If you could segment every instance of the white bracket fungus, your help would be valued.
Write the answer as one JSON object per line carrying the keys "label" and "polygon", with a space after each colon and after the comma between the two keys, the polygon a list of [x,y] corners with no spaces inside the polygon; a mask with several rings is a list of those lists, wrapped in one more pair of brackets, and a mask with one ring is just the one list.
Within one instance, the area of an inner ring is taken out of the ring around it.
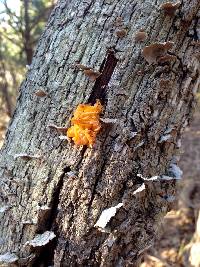
{"label": "white bracket fungus", "polygon": [[58,137],[60,138],[58,139],[63,140],[68,140],[68,137],[64,135],[62,135]]}
{"label": "white bracket fungus", "polygon": [[0,213],[4,213],[6,211],[10,209],[10,206],[2,206],[4,207],[0,207]]}
{"label": "white bracket fungus", "polygon": [[30,155],[25,153],[21,153],[19,154],[15,154],[14,158],[16,158],[14,159],[20,158],[24,160],[37,159],[41,159],[41,156],[37,155]]}
{"label": "white bracket fungus", "polygon": [[138,174],[136,175],[145,181],[155,181],[159,179],[159,176],[153,176],[149,178],[146,178],[141,175],[142,174]]}
{"label": "white bracket fungus", "polygon": [[170,167],[168,171],[172,176],[173,178],[178,180],[182,178],[183,171],[182,173],[182,171],[176,164],[172,163],[171,165],[170,163]]}
{"label": "white bracket fungus", "polygon": [[51,124],[47,126],[51,129],[54,129],[63,134],[66,134],[68,128],[66,127],[60,127],[53,124]]}
{"label": "white bracket fungus", "polygon": [[37,223],[33,220],[23,220],[22,223],[24,225],[33,225]]}
{"label": "white bracket fungus", "polygon": [[55,232],[47,231],[42,234],[35,235],[37,236],[32,240],[26,242],[25,245],[28,245],[34,247],[38,247],[45,246],[47,244],[57,236],[53,233]]}
{"label": "white bracket fungus", "polygon": [[157,176],[153,176],[149,178],[146,178],[141,175],[142,174],[137,174],[137,176],[141,178],[145,181],[155,181],[160,179],[161,180],[180,180],[182,177],[183,172],[182,171],[176,164],[172,163],[171,163],[169,168],[167,174]]}
{"label": "white bracket fungus", "polygon": [[146,189],[144,182],[140,187],[133,192],[134,195],[144,190],[145,190],[145,187]]}
{"label": "white bracket fungus", "polygon": [[0,263],[3,267],[4,265],[5,264],[14,263],[19,259],[18,256],[17,256],[13,253],[11,253],[7,252],[7,253],[0,255]]}
{"label": "white bracket fungus", "polygon": [[66,173],[69,178],[73,178],[76,177],[76,173],[72,171],[70,171]]}
{"label": "white bracket fungus", "polygon": [[46,205],[40,206],[38,204],[37,209],[37,210],[41,210],[44,211],[52,209],[50,207]]}
{"label": "white bracket fungus", "polygon": [[94,226],[94,227],[105,228],[108,223],[112,217],[114,217],[118,209],[123,206],[123,203],[119,203],[119,204],[113,207],[103,210],[98,220]]}
{"label": "white bracket fungus", "polygon": [[157,142],[160,143],[165,142],[166,141],[170,139],[171,139],[172,136],[169,134],[161,136],[160,140]]}
{"label": "white bracket fungus", "polygon": [[117,119],[107,118],[100,118],[101,121],[106,124],[113,124],[117,123]]}
{"label": "white bracket fungus", "polygon": [[134,148],[136,149],[144,145],[144,143],[146,142],[142,141]]}

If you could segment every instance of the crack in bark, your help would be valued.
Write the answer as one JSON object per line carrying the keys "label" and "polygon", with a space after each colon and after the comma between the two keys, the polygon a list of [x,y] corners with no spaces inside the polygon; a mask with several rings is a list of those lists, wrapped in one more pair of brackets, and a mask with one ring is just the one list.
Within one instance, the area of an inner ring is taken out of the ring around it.
{"label": "crack in bark", "polygon": [[54,230],[55,235],[56,233],[56,238],[44,247],[38,252],[38,255],[33,265],[33,267],[44,266],[49,266],[53,264],[54,251],[58,241],[57,228],[57,227],[56,223],[55,223],[58,211],[57,208],[58,208],[60,195],[63,185],[64,178],[67,172],[71,171],[71,168],[68,166],[63,169],[63,171],[62,175],[61,175],[52,195],[51,203],[50,205],[51,209],[48,217],[46,220],[45,230],[47,231],[50,230]]}
{"label": "crack in bark", "polygon": [[88,100],[88,102],[93,104],[97,101],[95,100],[98,99],[103,103],[105,102],[106,90],[108,84],[110,80],[118,61],[118,60],[115,56],[115,50],[113,49],[109,49],[108,52],[107,58],[104,59],[101,66],[99,71],[102,73],[100,77],[97,79],[95,83],[92,91],[90,96]]}

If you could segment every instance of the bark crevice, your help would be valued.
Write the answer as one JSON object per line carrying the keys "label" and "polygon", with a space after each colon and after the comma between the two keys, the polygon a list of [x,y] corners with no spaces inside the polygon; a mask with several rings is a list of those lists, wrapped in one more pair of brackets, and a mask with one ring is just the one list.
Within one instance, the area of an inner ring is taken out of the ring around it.
{"label": "bark crevice", "polygon": [[105,96],[107,87],[113,73],[118,61],[116,57],[115,56],[115,51],[114,49],[110,49],[109,48],[107,57],[104,59],[102,63],[99,71],[102,73],[100,77],[97,79],[95,83],[91,94],[88,100],[88,102],[94,104],[96,101],[96,99],[100,99],[104,104],[105,100]]}
{"label": "bark crevice", "polygon": [[[64,182],[64,179],[67,173],[71,171],[71,167],[68,166],[63,169],[63,172],[59,179],[57,184],[52,195],[50,206],[51,209],[45,219],[45,225],[43,231],[52,231],[55,233],[56,237],[55,239],[51,241],[44,247],[38,251],[37,252],[37,256],[35,261],[33,265],[33,267],[41,266],[41,264],[44,264],[44,266],[48,266],[53,264],[54,252],[55,249],[58,241],[59,236],[58,231],[58,227],[56,224],[56,219],[58,212],[58,208],[60,196],[60,194],[62,190]],[[40,233],[40,231],[37,232]]]}

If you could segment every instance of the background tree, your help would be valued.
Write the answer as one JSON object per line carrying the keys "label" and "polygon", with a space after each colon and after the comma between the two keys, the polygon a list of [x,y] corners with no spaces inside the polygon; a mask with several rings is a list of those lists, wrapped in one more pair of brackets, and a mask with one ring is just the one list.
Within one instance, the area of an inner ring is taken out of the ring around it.
{"label": "background tree", "polygon": [[[200,4],[198,0],[184,1],[174,7],[160,7],[163,1],[140,2],[126,1],[91,1],[85,2],[60,0],[54,10],[39,43],[29,71],[21,89],[16,110],[9,128],[4,146],[1,152],[0,171],[2,177],[1,198],[2,202],[0,227],[1,239],[1,254],[0,259],[4,264],[9,261],[24,266],[115,266],[136,266],[141,256],[153,243],[163,216],[169,209],[176,191],[176,180],[180,178],[181,172],[176,163],[180,147],[181,133],[188,123],[194,102],[194,94],[199,85],[199,63],[197,25]],[[65,126],[77,104],[87,102],[94,103],[98,97],[104,105],[102,128],[93,148],[77,147],[72,143],[63,142],[53,125]],[[105,223],[105,228],[99,221],[104,210],[118,206],[113,217]],[[86,68],[76,62],[90,68],[89,72],[79,70]],[[46,97],[37,93],[41,90],[46,93]],[[95,81],[94,77],[98,72],[102,73]]]}
{"label": "background tree", "polygon": [[0,54],[1,52],[0,61],[1,80],[0,89],[2,95],[1,99],[7,106],[2,105],[2,109],[6,108],[7,114],[11,117],[15,105],[15,101],[18,94],[18,89],[26,70],[25,66],[30,64],[31,62],[35,46],[41,34],[49,15],[55,4],[53,0],[42,0],[32,1],[26,0],[19,2],[19,6],[18,9],[13,9],[6,0],[0,0],[4,7],[1,11],[0,22]]}
{"label": "background tree", "polygon": [[49,0],[33,0],[35,1],[25,0],[21,1],[20,9],[20,13],[14,12],[8,5],[6,0],[2,0],[5,8],[5,12],[7,16],[3,18],[4,26],[6,21],[6,27],[1,27],[1,34],[6,38],[17,45],[21,49],[20,53],[23,54],[28,65],[31,63],[35,44],[36,44],[51,11],[55,4],[55,1]]}

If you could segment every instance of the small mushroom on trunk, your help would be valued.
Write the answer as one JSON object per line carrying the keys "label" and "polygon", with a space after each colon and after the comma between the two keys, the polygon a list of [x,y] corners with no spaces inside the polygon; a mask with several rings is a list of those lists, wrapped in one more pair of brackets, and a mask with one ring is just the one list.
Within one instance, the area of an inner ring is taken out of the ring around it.
{"label": "small mushroom on trunk", "polygon": [[160,60],[159,59],[167,55],[168,50],[170,50],[172,48],[173,44],[173,42],[167,41],[169,42],[159,43],[155,43],[151,44],[148,46],[144,47],[143,51],[142,52],[143,57],[144,57],[149,64],[156,63]]}
{"label": "small mushroom on trunk", "polygon": [[86,76],[88,76],[91,81],[95,81],[101,74],[100,72],[92,69],[86,69],[83,71]]}
{"label": "small mushroom on trunk", "polygon": [[137,42],[141,42],[145,41],[147,37],[147,33],[144,31],[141,30],[139,31],[135,34],[135,41]]}
{"label": "small mushroom on trunk", "polygon": [[115,34],[118,38],[122,38],[126,36],[127,34],[127,29],[117,29],[115,33]]}
{"label": "small mushroom on trunk", "polygon": [[172,16],[174,16],[176,12],[176,11],[180,6],[181,3],[179,2],[175,3],[169,2],[165,2],[167,3],[163,3],[160,7],[160,9],[164,11],[165,15]]}
{"label": "small mushroom on trunk", "polygon": [[44,97],[48,96],[48,93],[42,89],[40,89],[36,91],[35,94],[36,96],[40,97]]}

